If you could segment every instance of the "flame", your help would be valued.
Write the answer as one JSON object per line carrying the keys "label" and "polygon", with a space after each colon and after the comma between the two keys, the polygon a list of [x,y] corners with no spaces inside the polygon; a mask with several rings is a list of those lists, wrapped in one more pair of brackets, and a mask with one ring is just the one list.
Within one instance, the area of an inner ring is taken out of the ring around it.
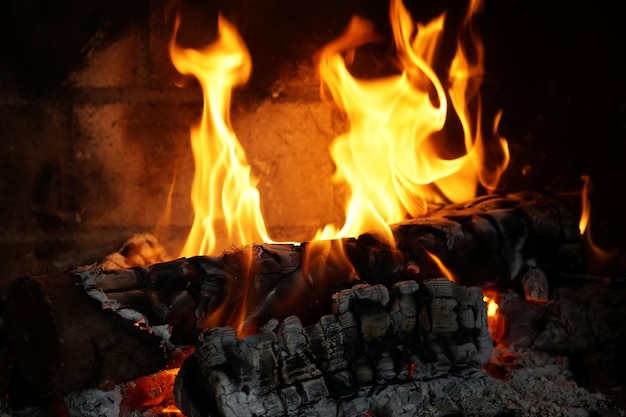
{"label": "flame", "polygon": [[487,318],[489,329],[489,333],[494,341],[499,342],[503,338],[505,331],[505,324],[504,317],[497,311],[499,310],[498,299],[499,295],[494,292],[488,292],[483,295],[483,300],[486,304]]}
{"label": "flame", "polygon": [[448,268],[444,265],[440,258],[428,251],[425,251],[428,256],[433,260],[443,275],[449,280],[456,283],[458,282],[456,278],[454,273]]}
{"label": "flame", "polygon": [[581,216],[579,222],[579,230],[585,241],[586,247],[589,252],[588,260],[590,264],[588,269],[593,270],[597,269],[601,270],[616,258],[619,253],[618,249],[614,248],[613,250],[609,251],[603,249],[594,242],[592,235],[590,220],[591,216],[591,204],[589,196],[592,186],[591,178],[587,175],[582,175],[583,186],[581,196]]}
{"label": "flame", "polygon": [[[400,74],[365,80],[353,77],[347,68],[346,55],[353,56],[359,46],[379,40],[372,23],[355,16],[343,34],[323,47],[319,54],[319,71],[323,86],[347,116],[351,129],[331,144],[330,153],[337,167],[334,180],[348,184],[350,191],[344,225],[328,225],[319,231],[315,239],[331,239],[357,236],[364,232],[377,232],[393,243],[388,224],[425,214],[430,202],[466,201],[474,197],[479,183],[488,191],[494,190],[509,159],[507,141],[496,134],[500,113],[494,120],[495,146],[486,146],[481,129],[481,110],[479,88],[483,75],[483,45],[471,26],[472,17],[481,7],[481,0],[472,0],[462,25],[471,43],[470,49],[459,39],[454,57],[451,61],[446,89],[433,69],[433,64],[444,29],[445,13],[424,25],[415,22],[400,0],[390,2],[390,17]],[[260,208],[260,195],[251,176],[245,154],[231,126],[229,112],[232,89],[247,81],[251,70],[250,57],[243,41],[230,23],[220,15],[217,40],[201,50],[181,48],[175,41],[181,19],[177,20],[170,43],[170,56],[177,70],[182,74],[194,76],[201,84],[205,102],[201,122],[192,128],[191,137],[196,167],[192,196],[195,218],[181,256],[219,253],[232,245],[241,246],[254,242],[270,242]],[[450,102],[463,132],[462,152],[458,156],[446,159],[439,155],[447,151],[440,138],[447,122]]]}
{"label": "flame", "polygon": [[246,82],[251,71],[251,59],[243,41],[232,24],[220,15],[218,21],[218,36],[216,41],[201,50],[182,48],[175,42],[180,24],[180,17],[176,20],[169,47],[171,59],[180,74],[196,76],[202,88],[204,103],[201,121],[191,129],[191,139],[196,169],[192,190],[192,200],[195,216],[188,238],[181,252],[181,256],[190,256],[220,252],[232,245],[243,245],[253,242],[270,242],[260,208],[259,193],[252,179],[244,151],[237,139],[230,123],[230,103],[233,88]]}
{"label": "flame", "polygon": [[[343,225],[330,224],[320,230],[314,240],[327,240],[358,236],[364,233],[377,233],[392,247],[394,242],[389,224],[426,214],[429,203],[462,202],[475,197],[479,183],[488,191],[494,190],[508,162],[507,141],[496,134],[500,113],[494,120],[493,146],[488,146],[482,134],[479,88],[483,75],[483,47],[471,24],[473,15],[482,7],[480,0],[472,0],[461,28],[469,43],[458,42],[445,84],[440,80],[433,65],[444,30],[445,13],[424,25],[415,22],[401,0],[391,0],[389,13],[398,66],[398,74],[368,79],[356,79],[348,69],[349,56],[354,56],[358,47],[382,39],[374,32],[373,23],[355,16],[343,34],[323,47],[318,54],[318,66],[323,92],[328,92],[339,108],[346,114],[351,129],[334,140],[329,151],[337,168],[333,180],[349,185],[350,195],[345,204],[345,220]],[[217,40],[202,49],[182,48],[176,41],[181,18],[176,19],[169,47],[173,64],[180,73],[195,77],[201,85],[204,101],[201,121],[190,130],[196,170],[192,190],[192,202],[195,214],[188,238],[180,256],[216,255],[233,246],[247,247],[251,243],[270,243],[260,206],[260,196],[244,152],[232,128],[229,114],[232,90],[247,81],[251,71],[251,59],[243,41],[231,23],[219,15]],[[240,330],[249,307],[246,298],[254,288],[250,281],[239,294],[227,294],[240,311],[221,310],[232,303],[224,302],[205,325],[230,325]],[[326,250],[324,245],[308,245],[304,258],[306,274],[342,271],[349,274],[353,269],[347,258],[322,260]],[[445,137],[449,114],[454,114],[462,132],[455,151],[446,148],[453,141]],[[453,280],[453,275],[439,262],[441,270]],[[321,267],[327,261],[333,268]]]}
{"label": "flame", "polygon": [[485,295],[483,299],[487,304],[487,313],[488,317],[496,317],[498,309],[498,305],[496,301],[492,298],[489,297]]}
{"label": "flame", "polygon": [[589,223],[590,213],[589,188],[590,181],[590,177],[588,175],[584,175],[580,177],[583,182],[582,195],[581,207],[582,205],[581,215],[579,223],[579,231],[582,236],[585,232]]}
{"label": "flame", "polygon": [[[333,141],[330,151],[337,168],[334,179],[349,184],[351,196],[346,208],[346,219],[343,227],[328,226],[317,235],[322,238],[354,236],[365,231],[378,231],[392,241],[388,225],[410,217],[417,217],[426,213],[429,202],[463,202],[475,197],[478,182],[488,190],[493,190],[508,162],[508,149],[505,138],[498,138],[498,147],[489,154],[483,140],[480,124],[481,114],[479,88],[482,77],[483,46],[471,28],[471,16],[479,10],[481,1],[472,1],[463,24],[470,34],[475,56],[472,64],[460,40],[449,70],[449,86],[446,90],[432,68],[437,47],[444,29],[445,13],[425,25],[416,24],[400,0],[391,0],[390,17],[401,74],[373,79],[357,79],[349,73],[345,56],[353,56],[357,47],[377,39],[372,23],[359,17],[354,17],[343,34],[323,48],[319,56],[319,70],[323,85],[350,121],[350,131]],[[463,130],[464,154],[447,160],[439,156],[444,150],[438,139],[446,124],[449,100],[452,104]],[[499,114],[494,124],[496,130]]]}

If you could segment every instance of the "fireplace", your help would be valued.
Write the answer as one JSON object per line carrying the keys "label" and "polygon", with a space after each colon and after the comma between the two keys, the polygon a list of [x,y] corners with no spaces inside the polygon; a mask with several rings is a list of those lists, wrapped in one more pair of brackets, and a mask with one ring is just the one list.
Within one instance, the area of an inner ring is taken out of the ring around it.
{"label": "fireplace", "polygon": [[[3,137],[2,176],[3,219],[1,283],[4,293],[11,280],[20,275],[89,263],[114,250],[133,233],[152,231],[173,255],[180,249],[193,216],[188,197],[194,165],[189,142],[189,126],[197,121],[203,101],[199,87],[192,79],[181,77],[171,64],[166,50],[174,19],[167,12],[169,6],[159,1],[129,6],[121,2],[49,6],[37,2],[6,4],[5,42],[9,60],[0,68]],[[486,75],[482,86],[485,124],[502,108],[503,114],[499,129],[510,142],[512,161],[498,191],[545,190],[558,195],[576,195],[582,188],[581,175],[591,176],[592,227],[594,241],[606,250],[625,248],[622,212],[625,196],[616,179],[625,134],[622,31],[619,15],[613,5],[597,5],[590,9],[575,5],[566,10],[546,4],[498,4],[487,2],[477,21],[486,49]],[[339,35],[355,11],[373,20],[380,31],[387,31],[387,6],[372,2],[316,2],[296,6],[282,0],[261,5],[244,0],[235,2],[183,2],[180,41],[189,46],[202,46],[212,37],[218,8],[234,21],[252,53],[253,71],[247,86],[235,92],[231,117],[236,131],[259,182],[262,207],[270,234],[275,240],[306,241],[325,223],[342,221],[340,200],[344,191],[329,181],[334,168],[326,150],[331,140],[345,129],[345,120],[319,98],[319,83],[311,59],[320,46]],[[447,8],[452,28],[463,16],[466,4],[447,2],[443,4],[409,4],[415,16],[425,22]],[[367,77],[388,51],[384,44],[371,49],[354,68]],[[609,264],[594,265],[594,274],[619,278],[623,271],[622,256],[613,257]],[[452,51],[455,33],[444,40]]]}

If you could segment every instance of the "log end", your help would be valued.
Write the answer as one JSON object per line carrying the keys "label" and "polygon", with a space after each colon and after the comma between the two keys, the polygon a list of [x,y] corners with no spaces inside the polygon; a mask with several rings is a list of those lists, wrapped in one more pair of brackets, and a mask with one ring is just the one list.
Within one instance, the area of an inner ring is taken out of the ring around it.
{"label": "log end", "polygon": [[14,280],[9,289],[7,300],[7,321],[10,347],[14,357],[12,384],[27,386],[30,395],[46,398],[80,389],[95,387],[105,388],[120,382],[155,372],[164,368],[167,362],[167,354],[162,338],[135,325],[114,312],[103,308],[100,302],[92,298],[79,286],[77,277],[64,271],[43,276],[26,276]]}

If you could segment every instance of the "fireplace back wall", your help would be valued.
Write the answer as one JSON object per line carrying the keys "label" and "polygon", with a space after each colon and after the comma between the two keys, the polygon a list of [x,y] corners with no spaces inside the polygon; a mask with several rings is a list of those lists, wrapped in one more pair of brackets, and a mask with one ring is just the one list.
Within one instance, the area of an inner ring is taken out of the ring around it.
{"label": "fireplace back wall", "polygon": [[[40,0],[8,1],[2,6],[4,59],[0,67],[0,219],[0,289],[3,293],[11,279],[22,274],[91,262],[112,251],[135,232],[151,231],[175,255],[192,220],[189,193],[194,166],[189,143],[189,127],[199,119],[202,103],[198,84],[177,74],[169,60],[167,44],[172,28],[165,1],[134,2],[110,1],[46,3]],[[594,236],[605,247],[625,248],[626,221],[620,214],[626,205],[626,190],[619,184],[626,132],[625,112],[623,26],[614,3],[585,6],[533,2],[500,2],[488,0],[478,21],[486,49],[486,74],[483,90],[486,124],[500,108],[505,112],[499,129],[510,142],[513,162],[503,183],[503,191],[529,189],[568,193],[581,189],[580,175],[589,174],[594,182],[592,223]],[[216,10],[221,9],[236,23],[252,53],[253,75],[247,86],[235,93],[232,122],[259,182],[263,210],[272,238],[296,240],[309,239],[318,227],[332,221],[340,222],[342,190],[329,180],[334,168],[327,150],[329,142],[346,127],[339,112],[320,100],[312,55],[321,45],[338,35],[355,11],[375,20],[384,34],[386,3],[371,1],[320,1],[294,5],[286,0],[259,2],[241,0],[233,2],[182,2],[183,28],[179,41],[194,47],[210,41]],[[452,19],[464,13],[464,1],[407,3],[422,22],[448,8]],[[621,271],[617,260],[610,272]]]}

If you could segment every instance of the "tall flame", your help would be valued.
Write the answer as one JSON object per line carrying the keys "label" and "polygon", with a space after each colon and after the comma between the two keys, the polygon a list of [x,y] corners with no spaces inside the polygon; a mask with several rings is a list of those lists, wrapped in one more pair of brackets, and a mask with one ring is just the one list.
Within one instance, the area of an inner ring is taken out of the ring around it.
{"label": "tall flame", "polygon": [[[390,16],[401,74],[371,80],[357,79],[349,73],[344,55],[353,55],[355,48],[376,39],[371,22],[355,16],[341,37],[326,45],[320,53],[319,70],[323,83],[349,120],[351,128],[349,132],[337,138],[331,146],[331,154],[337,166],[335,180],[348,182],[352,195],[347,205],[345,224],[338,230],[329,226],[319,236],[323,238],[354,236],[366,230],[388,232],[388,224],[425,214],[429,202],[441,202],[441,192],[445,199],[455,202],[467,201],[475,196],[478,181],[488,190],[494,189],[502,172],[508,163],[508,148],[504,139],[499,139],[499,149],[488,159],[480,127],[481,110],[478,90],[482,77],[483,47],[470,27],[471,17],[480,7],[480,0],[472,1],[464,22],[470,33],[475,59],[472,65],[460,41],[449,71],[450,83],[447,93],[432,67],[444,26],[445,13],[425,25],[415,23],[401,0],[391,0]],[[444,129],[450,100],[463,129],[465,154],[453,159],[444,159],[439,156],[442,146],[435,135]],[[498,164],[486,164],[496,156]],[[438,191],[432,191],[431,183]]]}
{"label": "tall flame", "polygon": [[191,129],[191,139],[196,169],[192,190],[192,199],[195,215],[192,227],[181,255],[190,256],[220,252],[232,245],[243,245],[253,242],[270,242],[260,208],[259,193],[251,177],[244,150],[238,141],[230,123],[230,107],[232,90],[236,86],[244,84],[248,79],[251,71],[251,59],[243,41],[233,26],[220,15],[218,22],[218,37],[216,41],[201,50],[183,48],[177,45],[176,38],[181,20],[177,18],[170,44],[170,56],[175,67],[182,74],[196,76],[202,88],[204,100],[201,122]]}
{"label": "tall flame", "polygon": [[[449,70],[449,79],[444,85],[433,69],[433,64],[444,29],[445,13],[424,25],[415,22],[401,0],[390,0],[390,19],[399,67],[399,74],[372,79],[356,79],[348,70],[346,56],[353,55],[357,47],[378,40],[370,21],[355,16],[343,34],[323,47],[319,54],[319,71],[323,87],[348,117],[350,131],[335,139],[329,151],[336,165],[335,180],[348,184],[350,193],[344,225],[327,225],[315,238],[326,239],[357,236],[364,232],[378,232],[393,245],[389,224],[426,214],[429,202],[460,202],[474,198],[479,182],[488,191],[494,189],[509,159],[506,141],[495,134],[499,117],[494,121],[494,134],[499,146],[485,146],[481,130],[481,111],[479,89],[483,73],[483,46],[471,27],[471,18],[480,8],[481,0],[472,0],[462,26],[471,44],[471,52],[460,40]],[[270,242],[260,209],[259,194],[251,177],[245,154],[230,125],[229,110],[232,88],[246,82],[251,69],[250,57],[242,40],[230,23],[220,16],[217,41],[202,50],[185,49],[176,45],[177,21],[170,45],[170,56],[179,72],[197,77],[202,87],[205,103],[201,122],[191,131],[196,170],[192,193],[195,217],[188,239],[182,251],[182,256],[217,253],[232,245],[243,245],[254,242]],[[463,134],[462,151],[451,158],[440,157],[447,152],[441,140],[451,102]]]}

